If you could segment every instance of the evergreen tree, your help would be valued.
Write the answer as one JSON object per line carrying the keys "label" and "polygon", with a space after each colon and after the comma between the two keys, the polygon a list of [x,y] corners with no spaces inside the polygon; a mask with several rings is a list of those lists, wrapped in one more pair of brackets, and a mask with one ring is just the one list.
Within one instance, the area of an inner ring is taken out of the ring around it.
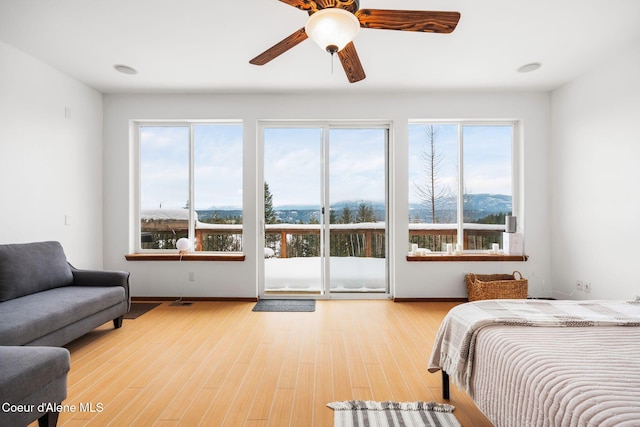
{"label": "evergreen tree", "polygon": [[505,217],[511,213],[501,213],[493,214],[493,213],[477,220],[476,222],[480,224],[505,224]]}
{"label": "evergreen tree", "polygon": [[337,220],[335,209],[331,208],[330,209],[330,218],[329,222],[330,224],[334,224],[338,222],[338,218]]}
{"label": "evergreen tree", "polygon": [[[274,224],[278,222],[273,206],[273,196],[270,191],[268,183],[265,180],[264,185],[264,218],[265,224]],[[272,249],[277,253],[281,252],[279,247],[280,239],[279,235],[273,233],[269,234],[265,232],[265,246],[266,246]]]}
{"label": "evergreen tree", "polygon": [[353,219],[351,210],[348,206],[344,206],[342,212],[339,222],[340,223],[344,224],[348,224],[353,223]]}
{"label": "evergreen tree", "polygon": [[[317,234],[309,234],[305,236],[305,238],[307,245],[307,256],[320,256],[320,233]],[[309,220],[309,224],[318,224],[320,223],[317,217],[313,216]]]}
{"label": "evergreen tree", "polygon": [[265,180],[264,185],[264,218],[266,224],[272,224],[277,223],[277,218],[274,211],[273,206],[273,196],[270,191],[268,183]]}
{"label": "evergreen tree", "polygon": [[361,202],[358,207],[358,210],[356,216],[356,223],[369,222],[376,222],[375,215],[372,205]]}

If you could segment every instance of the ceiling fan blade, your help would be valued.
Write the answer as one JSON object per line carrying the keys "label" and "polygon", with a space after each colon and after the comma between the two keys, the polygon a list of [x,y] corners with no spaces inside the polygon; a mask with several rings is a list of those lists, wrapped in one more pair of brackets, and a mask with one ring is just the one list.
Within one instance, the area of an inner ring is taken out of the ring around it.
{"label": "ceiling fan blade", "polygon": [[341,62],[345,72],[348,78],[349,82],[354,83],[364,79],[366,76],[353,42],[349,42],[343,49],[338,52],[338,56]]}
{"label": "ceiling fan blade", "polygon": [[294,7],[298,8],[298,9],[307,11],[310,10],[315,10],[316,5],[314,1],[304,0],[279,0],[282,2]]}
{"label": "ceiling fan blade", "polygon": [[251,64],[258,65],[263,65],[267,63],[308,38],[305,29],[301,28],[289,36],[265,51],[249,61]]}
{"label": "ceiling fan blade", "polygon": [[377,9],[360,9],[355,14],[363,28],[384,29],[421,32],[444,33],[450,33],[455,29],[460,18],[460,12],[432,11],[387,10]]}
{"label": "ceiling fan blade", "polygon": [[299,9],[310,13],[314,13],[320,10],[331,8],[341,8],[349,11],[353,13],[358,9],[358,0],[279,0],[282,2]]}

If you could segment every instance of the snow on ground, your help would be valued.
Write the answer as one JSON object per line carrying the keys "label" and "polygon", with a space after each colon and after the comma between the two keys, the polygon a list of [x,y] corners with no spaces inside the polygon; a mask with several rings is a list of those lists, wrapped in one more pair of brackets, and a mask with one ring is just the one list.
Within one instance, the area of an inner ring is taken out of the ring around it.
{"label": "snow on ground", "polygon": [[[330,257],[330,266],[331,291],[336,292],[386,292],[385,275],[385,259],[357,257]],[[300,257],[296,258],[269,258],[264,260],[265,268],[265,290],[270,291],[320,291],[321,271],[321,259],[317,257]]]}
{"label": "snow on ground", "polygon": [[[189,217],[189,210],[185,209],[149,209],[141,211],[140,216],[142,220],[182,220],[187,221]],[[198,219],[197,218],[197,213],[194,212],[194,218]]]}

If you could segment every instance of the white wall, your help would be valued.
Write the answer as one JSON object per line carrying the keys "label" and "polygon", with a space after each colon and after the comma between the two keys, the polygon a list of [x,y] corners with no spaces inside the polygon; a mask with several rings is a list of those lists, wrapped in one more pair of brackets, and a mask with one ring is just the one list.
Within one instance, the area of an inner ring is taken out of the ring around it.
{"label": "white wall", "polygon": [[[0,225],[0,244],[48,240],[60,240],[70,262],[79,268],[101,268],[103,259],[102,202],[102,95],[0,40]],[[70,220],[69,225],[65,225],[65,215]],[[66,111],[70,111],[70,117],[66,119]]]}
{"label": "white wall", "polygon": [[[244,263],[216,262],[170,263],[124,261],[124,255],[131,251],[133,205],[131,183],[132,169],[128,130],[128,119],[177,118],[242,118],[245,123],[245,222],[256,224],[256,120],[261,119],[381,119],[394,121],[392,202],[395,207],[392,277],[396,297],[464,297],[463,275],[467,272],[495,272],[519,270],[530,280],[530,294],[540,296],[552,295],[558,298],[633,298],[640,293],[640,283],[635,274],[635,245],[640,239],[640,192],[636,191],[640,176],[640,140],[637,124],[640,117],[640,45],[632,46],[549,96],[541,93],[355,94],[199,95],[106,95],[102,107],[102,95],[0,40],[0,223],[0,244],[44,240],[61,240],[70,261],[81,268],[114,268],[132,271],[133,295],[239,297],[255,297],[257,253],[248,249],[256,247],[256,231],[249,227],[244,235],[248,258]],[[482,118],[522,120],[523,187],[526,196],[518,222],[524,227],[529,263],[408,263],[405,259],[408,186],[406,182],[407,120],[419,118]],[[592,295],[573,291],[577,279],[592,283]],[[196,271],[196,282],[187,282],[186,271]],[[104,157],[102,127],[104,107]],[[65,216],[70,216],[70,225],[65,225]]]}
{"label": "white wall", "polygon": [[[640,235],[640,131],[640,42],[601,64],[594,70],[552,93],[552,173],[552,272],[554,296],[558,298],[587,299],[633,299],[640,294],[640,280],[637,271]],[[591,282],[592,293],[575,292],[575,280]]]}
{"label": "white wall", "polygon": [[[396,297],[409,298],[466,297],[464,276],[467,272],[490,273],[521,271],[530,281],[530,293],[539,296],[550,295],[550,239],[548,187],[549,129],[549,95],[541,93],[527,93],[371,94],[352,93],[348,91],[338,94],[297,94],[109,95],[104,96],[105,153],[104,158],[104,231],[104,268],[130,270],[133,296],[146,296],[256,297],[257,263],[261,261],[262,249],[257,250],[257,222],[256,203],[258,192],[256,168],[259,160],[256,155],[256,122],[260,119],[376,119],[393,121],[392,148],[392,204],[395,208],[393,219],[392,280]],[[522,187],[527,196],[518,219],[526,234],[526,251],[531,257],[527,263],[486,262],[464,263],[406,262],[408,236],[407,125],[408,119],[434,119],[438,118],[477,119],[517,119],[522,121],[521,156],[527,160],[523,169]],[[123,257],[132,250],[133,191],[131,183],[136,169],[132,161],[129,128],[129,119],[242,119],[244,123],[244,239],[246,262],[127,262]],[[188,282],[188,270],[195,273],[196,281]]]}

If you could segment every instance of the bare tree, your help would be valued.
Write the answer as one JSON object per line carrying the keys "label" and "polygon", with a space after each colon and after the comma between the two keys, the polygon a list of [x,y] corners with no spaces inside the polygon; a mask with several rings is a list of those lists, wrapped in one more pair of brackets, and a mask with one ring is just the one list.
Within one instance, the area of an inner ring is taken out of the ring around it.
{"label": "bare tree", "polygon": [[436,142],[439,130],[437,126],[432,125],[428,125],[424,127],[426,142],[426,146],[424,151],[421,156],[423,164],[423,171],[424,180],[419,183],[414,183],[415,190],[422,204],[424,204],[430,214],[432,223],[436,223],[440,222],[437,213],[440,208],[450,202],[451,198],[451,191],[448,185],[443,182],[440,172],[443,160],[443,156],[437,151]]}

